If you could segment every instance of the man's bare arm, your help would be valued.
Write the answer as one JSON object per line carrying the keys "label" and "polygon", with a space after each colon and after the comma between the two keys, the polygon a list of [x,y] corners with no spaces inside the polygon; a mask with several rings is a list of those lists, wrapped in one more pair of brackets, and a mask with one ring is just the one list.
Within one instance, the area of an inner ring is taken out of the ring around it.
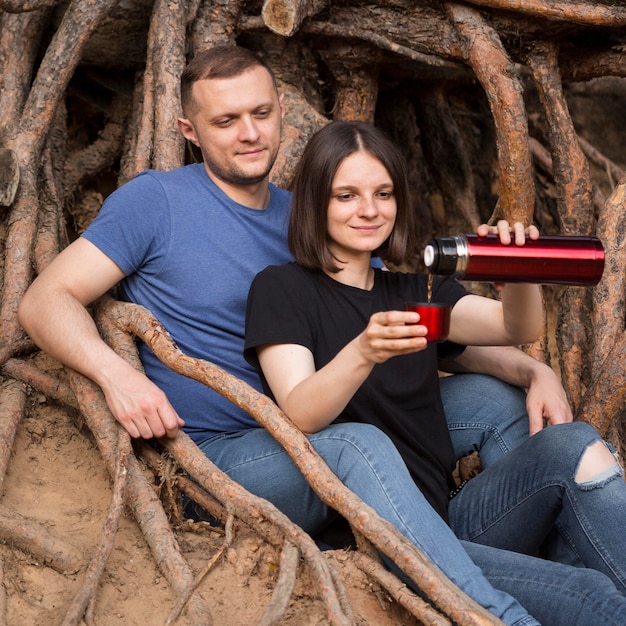
{"label": "man's bare arm", "polygon": [[80,372],[98,384],[102,389],[113,415],[133,437],[150,437],[174,436],[183,423],[169,403],[164,393],[149,380],[113,351],[102,339],[86,306],[102,295],[122,279],[125,275],[114,262],[86,239],[79,238],[61,253],[32,284],[21,301],[18,312],[20,323],[39,347],[67,366]]}

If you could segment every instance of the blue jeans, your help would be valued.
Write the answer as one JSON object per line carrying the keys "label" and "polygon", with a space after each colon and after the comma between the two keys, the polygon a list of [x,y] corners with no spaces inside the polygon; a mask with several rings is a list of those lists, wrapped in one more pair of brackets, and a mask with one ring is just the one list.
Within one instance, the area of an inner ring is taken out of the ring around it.
{"label": "blue jeans", "polygon": [[529,426],[525,403],[526,395],[523,390],[490,376],[479,374],[461,374],[440,378],[441,393],[449,431],[457,459],[477,451],[484,469],[488,467],[529,438]]}
{"label": "blue jeans", "polygon": [[[362,424],[336,424],[308,438],[310,442],[342,482],[421,549],[450,579],[476,601],[507,624],[525,625],[571,626],[575,624],[623,626],[626,622],[626,597],[619,592],[609,577],[592,569],[576,568],[477,543],[460,541],[445,522],[435,513],[413,482],[402,459],[390,439],[375,427]],[[270,501],[314,537],[337,517],[337,513],[321,502],[281,446],[266,430],[259,428],[228,435],[219,435],[204,442],[201,447],[207,456],[232,478],[253,493]],[[469,490],[470,482],[458,495],[460,506],[454,505],[456,521],[470,498],[465,494],[480,493],[478,489]],[[525,514],[514,515],[512,520],[524,530],[534,519],[534,511],[524,510]],[[474,515],[477,523],[471,530],[482,529],[481,522],[498,507],[494,505],[483,515]],[[519,469],[512,464],[513,470],[505,482],[517,488]],[[525,444],[529,460],[539,438],[534,437]],[[534,458],[537,465],[552,460],[536,453]],[[493,493],[506,492],[506,485],[493,484]],[[623,535],[604,547],[624,545]],[[504,478],[507,473],[502,470],[493,474],[495,480]],[[511,452],[500,462],[510,464]],[[507,514],[515,497],[512,492]],[[513,527],[516,536],[520,535],[518,527]],[[486,495],[478,503],[490,500]]]}

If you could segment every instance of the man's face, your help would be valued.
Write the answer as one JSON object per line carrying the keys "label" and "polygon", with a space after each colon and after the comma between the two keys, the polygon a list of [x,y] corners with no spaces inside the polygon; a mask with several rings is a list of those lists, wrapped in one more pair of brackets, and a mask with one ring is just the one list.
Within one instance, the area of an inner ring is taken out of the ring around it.
{"label": "man's face", "polygon": [[200,80],[193,85],[192,94],[195,105],[193,114],[187,119],[179,119],[179,126],[184,136],[200,148],[208,174],[221,187],[238,187],[255,185],[266,180],[273,165],[279,149],[281,132],[281,123],[284,112],[282,97],[278,95],[271,78],[265,68],[259,66],[248,70],[238,76],[230,78]]}

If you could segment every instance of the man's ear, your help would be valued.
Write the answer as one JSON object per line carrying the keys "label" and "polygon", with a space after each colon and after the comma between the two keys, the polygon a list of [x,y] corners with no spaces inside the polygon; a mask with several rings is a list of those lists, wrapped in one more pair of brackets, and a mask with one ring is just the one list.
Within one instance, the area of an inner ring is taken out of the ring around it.
{"label": "man's ear", "polygon": [[281,119],[283,119],[285,115],[286,111],[284,101],[284,93],[280,93],[279,96],[279,106],[281,114]]}
{"label": "man's ear", "polygon": [[184,138],[188,140],[194,144],[194,145],[199,146],[199,143],[192,123],[189,119],[185,118],[178,118],[177,123],[180,131]]}

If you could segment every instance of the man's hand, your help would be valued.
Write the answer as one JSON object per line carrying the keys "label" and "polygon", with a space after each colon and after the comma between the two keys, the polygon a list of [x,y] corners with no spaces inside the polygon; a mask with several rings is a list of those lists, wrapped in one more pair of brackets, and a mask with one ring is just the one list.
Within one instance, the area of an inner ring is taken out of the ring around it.
{"label": "man's hand", "polygon": [[533,377],[527,391],[526,407],[529,418],[529,427],[531,436],[543,429],[545,420],[552,425],[573,422],[573,415],[565,391],[553,370],[546,365],[539,374]]}
{"label": "man's hand", "polygon": [[174,438],[184,423],[169,402],[164,392],[151,381],[141,372],[130,366],[126,367],[122,365],[121,369],[112,375],[107,374],[107,383],[101,383],[107,403],[117,421],[127,430],[131,437],[149,439],[154,437],[159,438],[165,436]]}

